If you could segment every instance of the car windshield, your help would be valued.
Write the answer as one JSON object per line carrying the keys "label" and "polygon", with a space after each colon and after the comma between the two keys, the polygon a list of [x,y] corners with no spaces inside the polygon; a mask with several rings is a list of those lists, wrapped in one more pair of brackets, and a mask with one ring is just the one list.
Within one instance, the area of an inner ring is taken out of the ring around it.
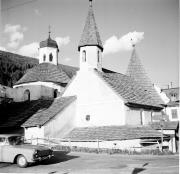
{"label": "car windshield", "polygon": [[19,136],[10,136],[12,137],[8,137],[9,144],[12,145],[18,145],[23,143],[23,137]]}

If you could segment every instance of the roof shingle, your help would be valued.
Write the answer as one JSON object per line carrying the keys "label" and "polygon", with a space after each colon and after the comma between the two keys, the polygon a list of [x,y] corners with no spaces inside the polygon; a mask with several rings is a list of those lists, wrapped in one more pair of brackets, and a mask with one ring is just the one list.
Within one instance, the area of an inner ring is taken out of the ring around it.
{"label": "roof shingle", "polygon": [[31,69],[29,69],[26,73],[20,80],[16,82],[16,85],[24,83],[34,82],[39,81],[47,82],[62,83],[68,83],[70,79],[66,73],[65,73],[61,67],[62,66],[57,66],[50,63],[42,63],[36,66]]}
{"label": "roof shingle", "polygon": [[110,73],[98,72],[97,70],[97,74],[115,90],[125,101],[125,103],[132,103],[137,104],[150,106],[162,109],[162,107],[159,102],[158,104],[156,100],[157,99],[154,99],[153,95],[150,94],[148,90],[144,89],[144,87],[139,84],[132,78],[126,75],[125,75],[118,73]]}
{"label": "roof shingle", "polygon": [[55,99],[52,103],[48,108],[42,108],[32,115],[27,121],[22,124],[22,127],[26,127],[41,126],[43,125],[51,119],[58,113],[59,113],[66,107],[71,103],[76,100],[76,96],[70,96],[66,97],[63,97]]}
{"label": "roof shingle", "polygon": [[115,140],[123,140],[148,138],[156,138],[161,137],[161,133],[157,131],[152,129],[151,127],[139,126],[101,126],[99,127],[89,127],[75,128],[68,134],[63,138],[67,139],[71,139],[71,141],[93,141],[102,140],[106,141]]}
{"label": "roof shingle", "polygon": [[156,103],[165,104],[160,97],[157,92],[156,92],[154,87],[143,66],[140,59],[139,58],[136,52],[136,50],[134,47],[131,57],[130,62],[129,62],[126,75],[130,76],[132,78],[138,83],[146,90],[150,93],[151,93],[151,97],[152,95],[153,97],[156,102]]}
{"label": "roof shingle", "polygon": [[78,46],[78,50],[80,50],[80,47],[85,46],[92,46],[96,45],[97,46],[102,50],[103,50],[103,46],[100,38],[100,33],[99,35],[98,29],[96,24],[93,10],[92,5],[90,5],[89,8],[88,15],[86,19],[86,21],[83,32],[81,36],[81,38]]}

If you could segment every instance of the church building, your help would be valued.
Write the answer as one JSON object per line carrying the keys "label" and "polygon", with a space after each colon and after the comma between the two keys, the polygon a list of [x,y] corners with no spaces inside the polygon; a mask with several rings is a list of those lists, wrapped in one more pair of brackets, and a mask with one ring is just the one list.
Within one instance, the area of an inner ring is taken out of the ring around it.
{"label": "church building", "polygon": [[[120,148],[129,148],[136,147],[140,148],[147,139],[154,139],[159,142],[161,136],[160,132],[151,128],[150,124],[153,122],[153,115],[160,114],[163,108],[163,102],[155,90],[151,81],[148,77],[138,56],[134,45],[132,45],[133,49],[132,53],[126,74],[118,73],[108,69],[103,68],[102,60],[103,46],[95,19],[95,16],[93,11],[92,0],[89,0],[89,8],[83,32],[78,46],[79,56],[79,68],[63,65],[58,60],[59,49],[57,43],[51,38],[50,33],[47,40],[40,42],[39,55],[39,64],[28,70],[25,74],[13,87],[16,92],[15,101],[29,101],[42,100],[37,104],[32,106],[29,110],[30,116],[21,125],[24,129],[24,134],[26,139],[37,138],[55,138],[64,139],[64,144],[69,140],[77,146],[94,147],[98,139],[98,146],[111,148],[115,144]],[[168,136],[163,136],[169,141]]]}

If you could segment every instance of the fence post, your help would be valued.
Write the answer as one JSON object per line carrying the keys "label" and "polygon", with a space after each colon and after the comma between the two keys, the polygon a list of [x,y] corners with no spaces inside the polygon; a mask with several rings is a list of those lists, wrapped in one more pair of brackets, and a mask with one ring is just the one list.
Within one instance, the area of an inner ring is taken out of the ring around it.
{"label": "fence post", "polygon": [[71,141],[69,138],[68,142],[69,140],[69,144],[70,150],[72,150]]}
{"label": "fence post", "polygon": [[50,148],[50,139],[48,135],[48,145]]}
{"label": "fence post", "polygon": [[98,151],[99,154],[99,139],[97,139]]}

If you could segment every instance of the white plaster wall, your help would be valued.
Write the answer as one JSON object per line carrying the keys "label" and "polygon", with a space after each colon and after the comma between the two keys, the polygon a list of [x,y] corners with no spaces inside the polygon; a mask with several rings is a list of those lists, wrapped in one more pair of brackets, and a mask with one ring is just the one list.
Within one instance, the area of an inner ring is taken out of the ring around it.
{"label": "white plaster wall", "polygon": [[[169,117],[169,120],[172,121],[178,121],[180,116],[180,108],[178,107],[168,107],[164,110],[165,112]],[[173,109],[177,109],[177,114],[178,114],[177,118],[172,118],[172,115],[171,110]]]}
{"label": "white plaster wall", "polygon": [[165,92],[161,91],[161,89],[156,85],[154,85],[154,87],[156,91],[164,102],[167,103],[171,100],[166,96]]}
{"label": "white plaster wall", "polygon": [[[35,138],[42,138],[43,140],[44,136],[44,127],[32,127],[28,128],[25,128],[25,132],[24,136],[27,141],[32,143],[33,144],[37,144],[37,139]],[[39,143],[44,141],[42,140],[38,140]]]}
{"label": "white plaster wall", "polygon": [[121,140],[111,141],[97,141],[99,140],[92,142],[70,142],[72,141],[65,142],[61,142],[62,145],[73,146],[81,147],[96,148],[101,148],[118,149],[123,149],[121,150],[129,149],[133,150],[134,149],[138,150],[141,146],[140,143],[140,139],[134,139],[132,140],[123,140],[119,141]]}
{"label": "white plaster wall", "polygon": [[44,136],[50,138],[61,138],[66,134],[70,132],[74,127],[74,121],[76,110],[76,101],[73,101],[68,107],[64,108],[64,110],[56,115],[56,116],[44,125]]}
{"label": "white plaster wall", "polygon": [[137,110],[126,107],[126,124],[129,125],[140,125],[141,123],[141,113],[140,115],[141,111],[140,109],[138,110],[137,108]]}
{"label": "white plaster wall", "polygon": [[[41,48],[39,50],[39,63],[43,63],[46,62],[50,63],[57,65],[58,63],[58,52],[57,48],[45,47]],[[52,53],[53,57],[53,58],[52,62],[49,61],[49,54]],[[43,60],[44,53],[46,56],[46,61]]]}
{"label": "white plaster wall", "polygon": [[58,92],[62,93],[64,89],[65,88],[51,82],[42,82],[38,81],[40,82],[34,82],[22,84],[13,86],[13,97],[15,102],[24,101],[24,92],[26,89],[30,90],[30,100],[36,100],[42,97],[53,97],[53,90],[56,89],[58,90]]}
{"label": "white plaster wall", "polygon": [[[96,46],[83,46],[85,47],[81,47],[80,50],[80,70],[86,71],[86,70],[95,68],[99,70],[103,69],[102,68],[102,53],[100,49]],[[82,54],[85,49],[86,53],[86,62],[83,62],[82,59]],[[100,57],[100,61],[98,64],[98,50],[100,54],[99,53]]]}
{"label": "white plaster wall", "polygon": [[41,96],[41,86],[39,85],[38,84],[35,88],[33,85],[29,85],[23,86],[23,85],[16,88],[14,88],[14,100],[15,102],[19,102],[24,101],[24,94],[25,90],[29,90],[30,92],[30,100],[36,100],[40,98]]}
{"label": "white plaster wall", "polygon": [[152,115],[151,117],[152,112],[150,111],[142,111],[144,112],[143,121],[143,125],[147,125],[152,122]]}
{"label": "white plaster wall", "polygon": [[[84,71],[79,71],[74,79],[65,91],[66,92],[62,95],[65,96],[77,95],[77,107],[76,118],[75,122],[76,126],[84,127],[88,126],[119,125],[124,125],[125,123],[125,108],[123,100],[108,86],[106,82],[105,82],[98,76],[94,70],[90,71],[82,72]],[[86,115],[90,115],[90,121],[86,121]]]}
{"label": "white plaster wall", "polygon": [[59,85],[56,84],[51,82],[45,82],[37,81],[37,82],[23,83],[25,84],[14,85],[13,88],[15,88],[19,87],[32,85],[33,86],[40,86],[40,85],[49,87],[50,88],[56,89],[59,91],[57,92],[62,92],[64,88]]}

